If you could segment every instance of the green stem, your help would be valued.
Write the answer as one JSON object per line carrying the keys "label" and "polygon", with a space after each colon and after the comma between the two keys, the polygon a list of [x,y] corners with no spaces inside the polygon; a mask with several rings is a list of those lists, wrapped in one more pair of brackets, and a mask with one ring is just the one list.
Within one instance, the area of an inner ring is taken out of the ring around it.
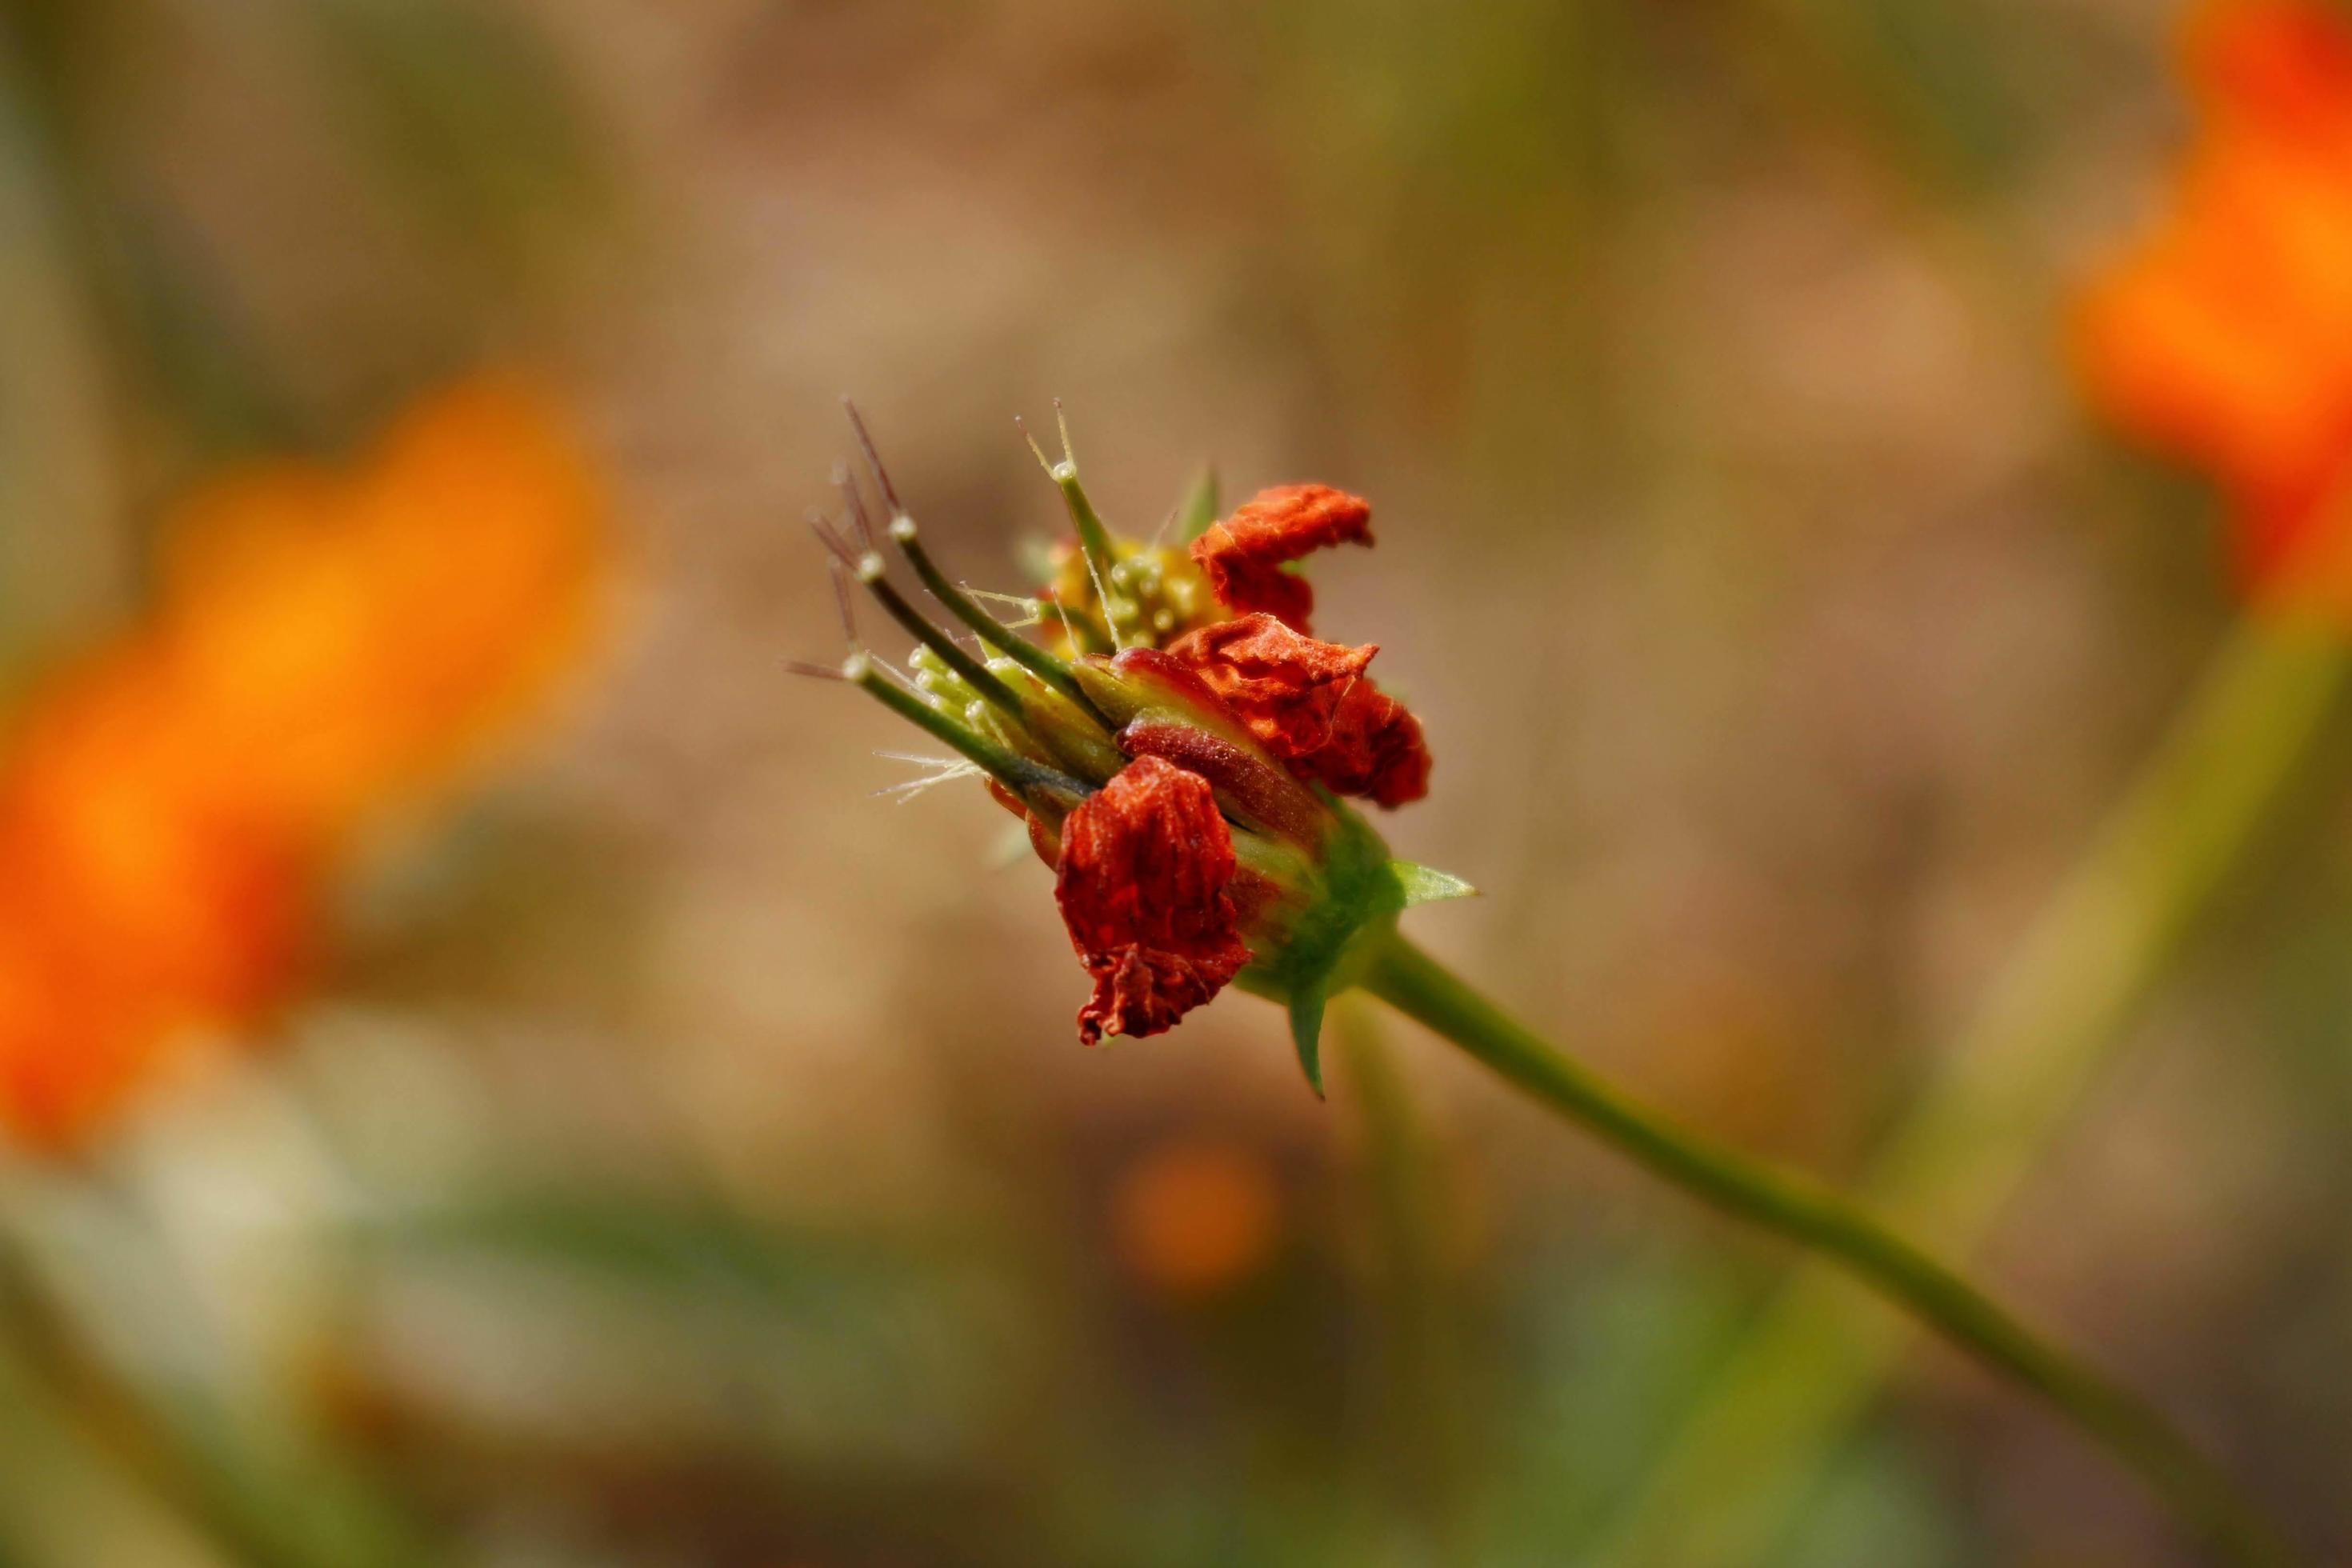
{"label": "green stem", "polygon": [[1360,1204],[1380,1327],[1370,1382],[1387,1394],[1381,1450],[1393,1469],[1384,1478],[1423,1535],[1428,1562],[1454,1564],[1471,1559],[1468,1509],[1471,1479],[1454,1286],[1445,1255],[1444,1213],[1450,1190],[1445,1161],[1385,1037],[1385,1018],[1369,999],[1350,994],[1333,1000],[1333,1030],[1355,1115],[1355,1194]]}
{"label": "green stem", "polygon": [[[2256,837],[2332,712],[2352,663],[2352,647],[2329,630],[2249,617],[2232,636],[2091,849],[2030,929],[1940,1070],[1860,1181],[1858,1191],[1875,1211],[1957,1257],[1979,1248],[2032,1173],[2038,1159],[2131,1037],[2125,1026],[2200,910]],[[1861,1310],[1836,1272],[1818,1264],[1801,1267],[1730,1353],[1710,1401],[1695,1412],[1604,1543],[1606,1562],[1694,1568],[1729,1568],[1759,1561],[1789,1524],[1844,1432],[1861,1416],[1910,1342],[1898,1319]]]}
{"label": "green stem", "polygon": [[1003,625],[937,566],[921,542],[915,521],[902,516],[892,521],[888,531],[931,595],[992,648],[1013,659],[1047,684],[1091,711],[1086,694],[1063,659]]}
{"label": "green stem", "polygon": [[2150,1406],[2032,1331],[1975,1288],[1846,1199],[1799,1174],[1751,1162],[1675,1125],[1581,1067],[1400,936],[1380,949],[1361,983],[1368,990],[1453,1043],[1551,1109],[1660,1176],[1724,1210],[1827,1256],[1880,1293],[2038,1394],[2143,1477],[2186,1521],[2241,1565],[2281,1565],[2296,1558],[2231,1486]]}

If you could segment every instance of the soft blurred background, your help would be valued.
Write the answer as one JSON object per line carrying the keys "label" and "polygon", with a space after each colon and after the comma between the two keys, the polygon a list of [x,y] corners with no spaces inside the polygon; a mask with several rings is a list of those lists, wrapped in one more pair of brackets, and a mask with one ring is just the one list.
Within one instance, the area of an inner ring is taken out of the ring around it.
{"label": "soft blurred background", "polygon": [[[0,681],[17,736],[0,789],[0,1065],[19,1134],[0,1185],[0,1564],[790,1565],[1598,1563],[1628,1509],[1706,1511],[1643,1483],[1790,1258],[1595,1152],[1405,1026],[1339,1016],[1329,1102],[1304,1091],[1275,1012],[1235,995],[1162,1039],[1077,1047],[1078,973],[1037,867],[1003,863],[1001,815],[969,784],[892,799],[908,735],[853,693],[783,672],[840,642],[804,510],[824,502],[850,391],[952,569],[1009,591],[1058,508],[1011,422],[1064,399],[1096,500],[1148,534],[1209,458],[1229,494],[1315,478],[1372,498],[1381,547],[1317,563],[1325,634],[1374,642],[1438,756],[1432,799],[1386,824],[1399,851],[1469,877],[1487,896],[1415,916],[1424,940],[1593,1062],[1727,1140],[1838,1178],[1854,1173],[2157,736],[2235,612],[2208,491],[2119,447],[2081,409],[2061,330],[2068,294],[2155,212],[2190,118],[2171,64],[2176,7],[2143,0],[1496,0],[1479,5],[1010,0],[7,0],[0,7]],[[1996,1290],[2171,1411],[2313,1545],[2351,1551],[2352,724],[2311,763],[1976,1262]],[[1929,1346],[1834,1445],[1751,1562],[1780,1564],[2184,1563],[2198,1560],[2134,1482],[2023,1396]]]}

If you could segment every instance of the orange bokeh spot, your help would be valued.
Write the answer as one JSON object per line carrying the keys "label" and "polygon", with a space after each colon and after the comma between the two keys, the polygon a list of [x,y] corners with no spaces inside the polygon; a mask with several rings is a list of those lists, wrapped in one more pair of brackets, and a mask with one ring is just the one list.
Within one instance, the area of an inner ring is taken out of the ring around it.
{"label": "orange bokeh spot", "polygon": [[2329,6],[2287,0],[2217,0],[2194,16],[2186,38],[2186,68],[2202,115],[2197,142],[2183,163],[2172,208],[2157,232],[2085,291],[2074,322],[2077,357],[2094,401],[2133,435],[2211,472],[2230,500],[2238,560],[2249,592],[2264,605],[2352,615],[2352,23]]}
{"label": "orange bokeh spot", "polygon": [[291,461],[260,466],[206,488],[166,519],[160,596],[147,619],[38,687],[0,751],[0,1120],[29,1142],[58,1148],[81,1141],[196,1029],[250,1022],[299,984],[328,882],[363,831],[442,785],[527,713],[577,654],[592,623],[606,557],[600,488],[551,404],[523,384],[483,377],[444,391],[413,409],[348,473]]}
{"label": "orange bokeh spot", "polygon": [[1282,1197],[1273,1172],[1265,1158],[1247,1149],[1215,1143],[1178,1142],[1151,1151],[1124,1171],[1114,1191],[1111,1214],[1114,1246],[1122,1264],[1144,1284],[1168,1295],[1192,1300],[1221,1295],[1257,1274],[1271,1258],[1282,1228]]}

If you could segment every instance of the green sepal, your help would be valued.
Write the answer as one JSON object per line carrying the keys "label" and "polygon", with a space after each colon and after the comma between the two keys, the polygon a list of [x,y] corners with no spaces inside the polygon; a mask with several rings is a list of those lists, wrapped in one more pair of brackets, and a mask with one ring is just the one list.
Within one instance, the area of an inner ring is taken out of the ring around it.
{"label": "green sepal", "polygon": [[1434,868],[1411,861],[1392,860],[1389,867],[1402,888],[1404,909],[1433,902],[1478,896],[1478,890],[1464,879]]}
{"label": "green sepal", "polygon": [[1218,477],[1213,465],[1203,465],[1178,510],[1174,531],[1180,541],[1189,544],[1220,519],[1220,489]]}
{"label": "green sepal", "polygon": [[1328,994],[1320,985],[1307,985],[1293,992],[1288,1003],[1288,1017],[1293,1040],[1300,1066],[1309,1085],[1318,1100],[1325,1098],[1319,1058],[1319,1035]]}
{"label": "green sepal", "polygon": [[1381,838],[1359,814],[1319,790],[1336,819],[1322,848],[1318,884],[1309,901],[1294,915],[1271,956],[1244,971],[1239,982],[1249,990],[1284,1003],[1288,1007],[1293,1042],[1310,1087],[1320,1099],[1319,1031],[1328,997],[1354,984],[1376,951],[1392,936],[1398,914],[1407,906],[1407,889]]}

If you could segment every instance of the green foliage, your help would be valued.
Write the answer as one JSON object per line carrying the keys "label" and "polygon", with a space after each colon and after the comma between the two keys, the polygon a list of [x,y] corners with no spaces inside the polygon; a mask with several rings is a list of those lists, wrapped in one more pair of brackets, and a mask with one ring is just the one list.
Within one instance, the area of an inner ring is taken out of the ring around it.
{"label": "green foliage", "polygon": [[1219,479],[1214,465],[1204,465],[1177,510],[1174,531],[1179,540],[1188,542],[1197,538],[1220,519],[1221,512]]}
{"label": "green foliage", "polygon": [[328,71],[341,80],[351,132],[387,169],[406,178],[425,209],[438,216],[450,236],[476,247],[487,237],[496,249],[481,258],[500,267],[545,259],[577,232],[566,220],[595,214],[610,202],[611,187],[571,84],[543,38],[499,8],[437,0],[316,0],[301,11]]}

